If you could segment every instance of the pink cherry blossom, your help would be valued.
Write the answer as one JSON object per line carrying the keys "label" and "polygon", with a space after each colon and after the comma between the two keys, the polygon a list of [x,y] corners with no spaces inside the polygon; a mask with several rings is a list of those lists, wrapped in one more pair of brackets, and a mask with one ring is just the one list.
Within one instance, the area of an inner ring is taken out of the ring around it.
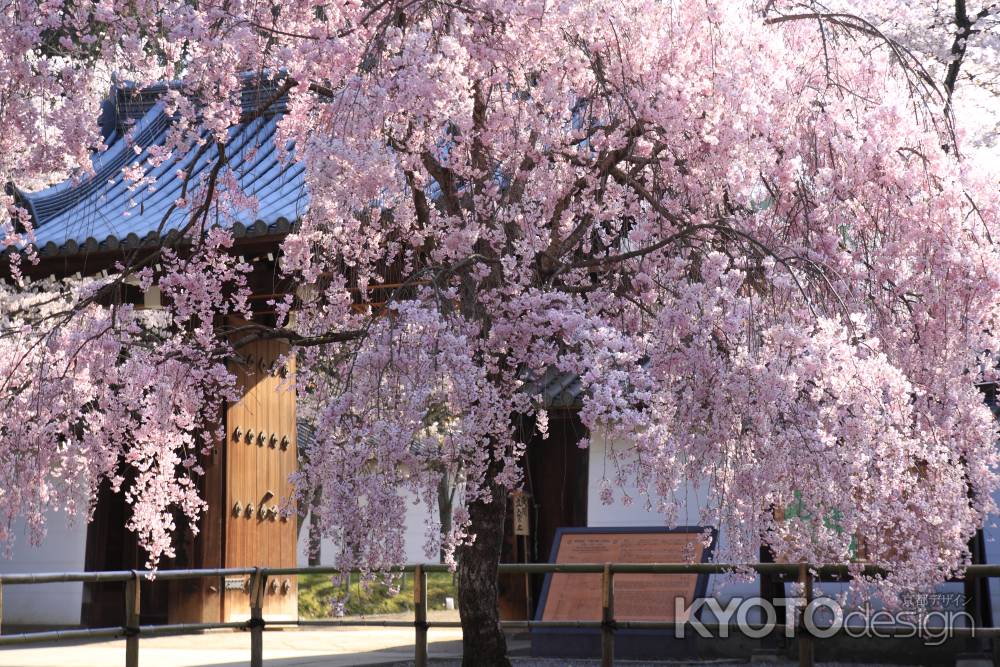
{"label": "pink cherry blossom", "polygon": [[[222,401],[232,397],[232,339],[222,317],[248,313],[247,264],[238,260],[225,227],[257,204],[224,169],[227,130],[240,119],[242,89],[267,82],[288,100],[277,138],[282,157],[304,167],[310,207],[281,247],[281,277],[295,284],[295,295],[273,299],[279,322],[250,327],[251,335],[287,338],[297,350],[299,411],[315,427],[316,439],[295,481],[304,497],[323,486],[317,513],[324,532],[340,539],[339,565],[375,571],[400,563],[406,491],[432,506],[442,474],[463,480],[446,549],[456,558],[464,586],[483,595],[459,599],[468,638],[485,664],[504,664],[488,565],[507,493],[521,485],[521,460],[530,437],[515,426],[528,416],[545,432],[546,414],[530,383],[552,369],[580,377],[581,416],[592,437],[607,438],[609,479],[593,481],[610,502],[631,479],[670,524],[691,484],[707,499],[698,521],[721,530],[725,562],[755,561],[762,543],[788,561],[847,562],[861,553],[892,571],[876,588],[885,596],[939,582],[969,560],[967,542],[994,508],[997,480],[996,426],[977,386],[995,380],[1000,285],[995,158],[997,35],[995,8],[969,3],[652,2],[648,0],[282,3],[54,2],[0,12],[0,175],[22,185],[83,167],[101,142],[93,121],[110,81],[179,81],[163,97],[174,124],[154,163],[204,149],[220,167],[194,177],[178,206],[188,213],[185,250],[162,250],[154,270],[140,259],[123,262],[117,276],[54,284],[28,283],[32,223],[8,195],[0,214],[6,244],[21,248],[2,293],[0,507],[7,524],[22,515],[40,532],[46,507],[88,508],[101,479],[123,486],[135,505],[132,523],[153,561],[170,553],[173,508],[194,516],[202,507],[185,460],[212,439]],[[115,282],[136,276],[170,296],[153,314],[106,304]],[[793,502],[802,509],[793,520],[776,516]]]}

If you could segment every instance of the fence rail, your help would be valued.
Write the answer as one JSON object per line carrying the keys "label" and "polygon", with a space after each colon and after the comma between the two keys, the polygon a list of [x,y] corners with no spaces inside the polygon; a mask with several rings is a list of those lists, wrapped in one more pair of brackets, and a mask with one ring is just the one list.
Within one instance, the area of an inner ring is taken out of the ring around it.
{"label": "fence rail", "polygon": [[[263,615],[263,601],[268,577],[310,574],[342,574],[347,572],[333,567],[188,569],[156,571],[156,579],[167,580],[250,575],[250,616],[246,621],[232,622],[141,625],[140,581],[154,573],[144,570],[0,575],[0,620],[3,612],[3,586],[69,582],[125,582],[125,624],[114,627],[49,631],[0,635],[0,647],[32,643],[121,638],[126,638],[126,667],[138,667],[139,637],[189,633],[213,629],[244,629],[250,632],[251,667],[263,667],[263,629],[268,626],[413,627],[415,632],[414,659],[416,667],[427,667],[428,629],[462,627],[458,621],[427,621],[426,573],[449,572],[449,567],[439,564],[417,564],[404,566],[393,571],[414,575],[414,617],[413,621],[337,619],[267,622]],[[602,575],[601,621],[501,621],[503,628],[588,628],[600,630],[603,667],[614,665],[614,638],[617,629],[669,629],[678,627],[676,622],[616,621],[614,613],[614,574],[724,574],[739,570],[752,570],[759,574],[790,577],[802,585],[806,604],[812,599],[815,577],[848,579],[850,572],[848,566],[774,563],[758,563],[739,565],[708,563],[613,563],[557,564],[538,563],[534,564],[500,564],[499,572],[508,574],[589,573]],[[779,632],[793,631],[797,640],[800,666],[814,665],[812,636],[800,624],[793,626],[775,624],[770,627]],[[949,629],[954,636],[967,637],[1000,638],[1000,627],[962,627]],[[964,568],[965,579],[1000,577],[1000,565],[971,565]],[[912,628],[907,626],[879,626],[885,636],[911,636]],[[706,630],[741,630],[738,625],[700,622]],[[884,573],[879,568],[865,567],[863,572],[869,576]]]}

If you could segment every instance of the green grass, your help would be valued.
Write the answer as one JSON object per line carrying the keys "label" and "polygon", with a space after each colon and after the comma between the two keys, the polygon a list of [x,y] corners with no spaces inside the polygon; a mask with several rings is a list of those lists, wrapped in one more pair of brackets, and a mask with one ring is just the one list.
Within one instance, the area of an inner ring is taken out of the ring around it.
{"label": "green grass", "polygon": [[[357,575],[352,576],[350,588],[345,604],[345,614],[350,615],[369,615],[399,613],[413,610],[413,576],[408,574],[401,580],[399,594],[391,595],[387,586],[377,581],[366,585],[361,583]],[[343,588],[335,588],[329,575],[311,574],[299,576],[298,598],[299,616],[304,619],[329,618],[332,614],[332,605],[336,593],[343,592]],[[457,588],[454,583],[452,573],[427,573],[428,610],[445,609],[445,597],[457,598]]]}

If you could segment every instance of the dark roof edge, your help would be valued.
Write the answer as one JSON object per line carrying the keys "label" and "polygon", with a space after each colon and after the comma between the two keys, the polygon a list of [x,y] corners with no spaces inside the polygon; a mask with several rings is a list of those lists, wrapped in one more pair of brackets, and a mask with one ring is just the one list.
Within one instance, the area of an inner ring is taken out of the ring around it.
{"label": "dark roof edge", "polygon": [[[133,232],[121,238],[112,235],[101,241],[89,236],[82,244],[74,240],[69,240],[60,246],[52,241],[37,249],[38,255],[42,258],[70,257],[83,254],[159,246],[166,242],[171,243],[176,242],[180,235],[177,229],[172,229],[161,235],[155,231],[140,237]],[[290,221],[282,217],[270,224],[260,219],[248,226],[238,222],[229,227],[235,240],[270,236],[283,236],[298,229],[300,220]],[[25,249],[11,246],[0,252],[0,260],[6,260],[13,253],[25,254]]]}

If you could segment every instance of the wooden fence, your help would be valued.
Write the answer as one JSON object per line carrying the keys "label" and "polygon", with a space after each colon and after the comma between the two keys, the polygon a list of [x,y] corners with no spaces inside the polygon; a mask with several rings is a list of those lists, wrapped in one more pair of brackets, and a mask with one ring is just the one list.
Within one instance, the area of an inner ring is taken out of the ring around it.
{"label": "wooden fence", "polygon": [[[152,573],[138,570],[126,571],[0,575],[0,619],[3,607],[3,586],[60,582],[125,582],[124,611],[125,622],[122,626],[0,635],[0,647],[30,643],[122,638],[126,640],[126,667],[138,667],[140,637],[198,632],[203,630],[228,628],[249,630],[251,667],[263,667],[263,631],[269,624],[263,616],[263,601],[268,577],[308,574],[341,574],[337,568],[314,566],[290,568],[244,568],[158,571],[155,576],[161,580],[250,575],[250,618],[241,622],[195,623],[140,626],[140,580]],[[613,666],[615,633],[620,629],[677,629],[677,623],[656,621],[618,621],[614,613],[614,575],[619,574],[726,574],[736,568],[754,570],[761,575],[782,576],[801,584],[806,604],[811,599],[815,577],[849,579],[847,566],[818,566],[803,564],[759,563],[738,566],[712,563],[677,563],[645,564],[623,563],[559,564],[534,564],[500,564],[500,572],[518,574],[573,573],[600,573],[602,577],[602,609],[600,621],[502,621],[503,628],[589,628],[600,630],[603,667]],[[428,658],[428,630],[432,627],[461,627],[457,621],[428,621],[426,573],[449,571],[446,566],[438,564],[419,564],[402,567],[397,571],[414,575],[413,597],[414,617],[412,621],[345,619],[282,621],[271,625],[414,627],[414,661],[417,667],[426,667]],[[800,666],[814,665],[813,637],[800,623],[791,629],[780,623],[770,626],[776,632],[793,631],[797,642]],[[954,637],[1000,638],[1000,627],[957,627],[949,629]],[[1000,565],[970,565],[963,571],[967,579],[1000,577]],[[912,636],[913,627],[879,625],[882,636]],[[705,630],[718,632],[724,628],[738,633],[739,625],[701,622]],[[865,574],[878,574],[877,568],[867,568]]]}

